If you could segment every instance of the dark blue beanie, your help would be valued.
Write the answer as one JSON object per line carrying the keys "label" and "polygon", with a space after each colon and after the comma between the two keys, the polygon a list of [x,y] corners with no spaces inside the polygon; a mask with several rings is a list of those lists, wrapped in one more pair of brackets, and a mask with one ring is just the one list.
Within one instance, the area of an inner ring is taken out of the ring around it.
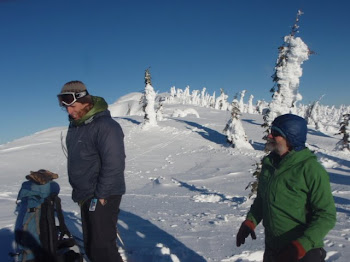
{"label": "dark blue beanie", "polygon": [[272,123],[272,127],[276,127],[282,131],[285,136],[286,139],[290,145],[295,151],[299,151],[305,148],[306,137],[307,133],[307,123],[305,119],[299,116],[292,114],[283,114],[285,115],[278,116]]}

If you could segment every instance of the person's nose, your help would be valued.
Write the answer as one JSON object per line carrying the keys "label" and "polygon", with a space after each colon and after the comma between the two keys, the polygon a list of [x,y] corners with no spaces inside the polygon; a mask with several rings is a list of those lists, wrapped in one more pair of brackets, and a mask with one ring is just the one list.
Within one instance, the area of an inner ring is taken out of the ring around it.
{"label": "person's nose", "polygon": [[72,114],[73,112],[73,108],[69,106],[67,106],[66,109],[68,113],[68,114]]}
{"label": "person's nose", "polygon": [[269,133],[267,137],[271,139],[273,139],[273,137],[271,133]]}

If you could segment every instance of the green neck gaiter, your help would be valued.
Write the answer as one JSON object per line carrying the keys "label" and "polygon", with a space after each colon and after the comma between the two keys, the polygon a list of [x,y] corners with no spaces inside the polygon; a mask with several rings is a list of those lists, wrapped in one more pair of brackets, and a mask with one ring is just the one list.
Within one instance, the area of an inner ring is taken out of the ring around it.
{"label": "green neck gaiter", "polygon": [[94,105],[92,109],[80,119],[78,120],[70,120],[71,123],[76,126],[79,126],[83,124],[87,121],[91,121],[93,116],[98,113],[104,111],[108,109],[108,105],[104,99],[102,97],[92,96],[93,103]]}

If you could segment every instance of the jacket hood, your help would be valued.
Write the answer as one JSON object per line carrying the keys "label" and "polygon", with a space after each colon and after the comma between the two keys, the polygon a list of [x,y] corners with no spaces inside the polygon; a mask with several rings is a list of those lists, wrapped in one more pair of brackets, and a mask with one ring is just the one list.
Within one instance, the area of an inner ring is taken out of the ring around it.
{"label": "jacket hood", "polygon": [[81,118],[82,119],[76,120],[70,119],[71,124],[72,124],[75,126],[84,125],[82,124],[88,123],[92,121],[94,116],[98,113],[102,112],[108,109],[108,105],[104,99],[105,98],[94,96],[92,96],[92,98],[94,105],[92,109],[85,115]]}
{"label": "jacket hood", "polygon": [[277,117],[272,123],[272,127],[276,127],[282,131],[285,136],[286,139],[295,151],[299,151],[306,147],[305,146],[305,145],[307,133],[307,123],[305,119],[299,116],[292,114],[287,114]]}

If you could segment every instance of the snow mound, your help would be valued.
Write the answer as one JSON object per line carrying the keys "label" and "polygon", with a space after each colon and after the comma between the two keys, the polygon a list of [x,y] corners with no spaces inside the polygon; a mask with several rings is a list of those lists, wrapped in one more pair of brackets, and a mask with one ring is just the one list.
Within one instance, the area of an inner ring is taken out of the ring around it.
{"label": "snow mound", "polygon": [[173,115],[172,113],[172,117],[185,117],[190,114],[192,114],[196,116],[198,118],[200,118],[198,113],[195,109],[191,108],[186,109],[182,110],[178,109],[174,110]]}
{"label": "snow mound", "polygon": [[340,165],[336,162],[330,159],[325,157],[321,157],[319,160],[320,163],[326,168],[335,168],[339,166]]}
{"label": "snow mound", "polygon": [[142,105],[140,104],[140,100],[143,94],[138,92],[134,92],[129,94],[128,94],[120,98],[114,103],[108,106],[109,111],[111,112],[111,116],[113,117],[117,117],[135,115],[141,115],[143,114],[142,109]]}
{"label": "snow mound", "polygon": [[220,196],[212,194],[208,194],[206,195],[200,194],[202,195],[197,195],[193,197],[194,201],[196,202],[213,203],[217,203],[223,200],[222,199]]}

